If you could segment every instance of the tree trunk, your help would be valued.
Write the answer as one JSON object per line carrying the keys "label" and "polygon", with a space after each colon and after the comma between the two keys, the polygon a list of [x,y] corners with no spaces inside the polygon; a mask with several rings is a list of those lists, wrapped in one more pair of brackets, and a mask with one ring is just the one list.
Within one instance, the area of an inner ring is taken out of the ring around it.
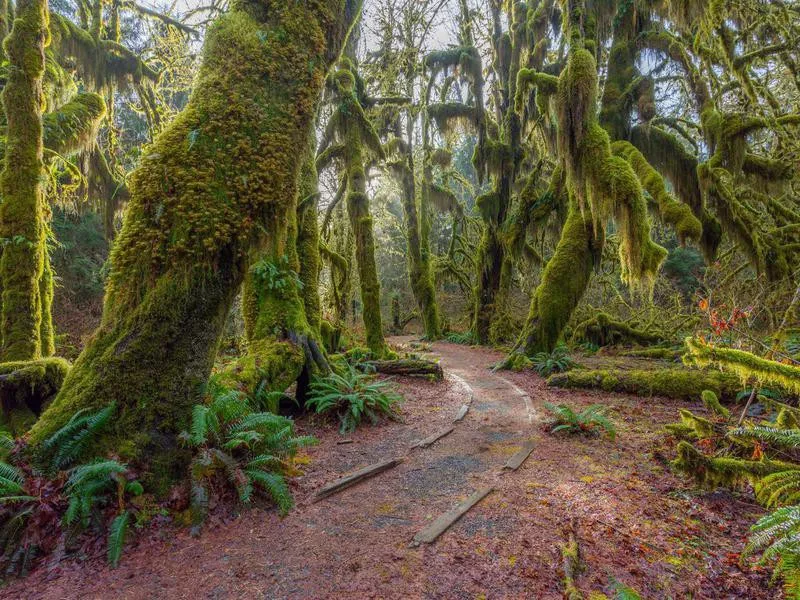
{"label": "tree trunk", "polygon": [[310,142],[305,160],[301,168],[298,204],[296,209],[298,232],[296,244],[299,264],[299,277],[302,284],[302,297],[307,321],[313,332],[319,333],[322,318],[319,292],[320,254],[319,248],[318,209],[319,192],[318,185],[318,175],[315,163],[315,152],[316,144],[314,130],[308,137]]}
{"label": "tree trunk", "polygon": [[406,156],[403,170],[401,183],[403,190],[403,206],[408,254],[409,279],[414,297],[422,317],[425,339],[436,340],[441,334],[441,328],[433,276],[431,269],[430,250],[423,234],[427,234],[427,228],[421,227],[420,217],[417,204],[417,189],[413,171],[413,160],[411,156]]}
{"label": "tree trunk", "polygon": [[258,232],[288,228],[286,221],[268,222],[295,210],[298,177],[308,137],[327,69],[339,52],[359,3],[347,0],[275,0],[258,2],[242,1],[210,28],[206,38],[203,63],[189,104],[148,150],[131,179],[131,199],[111,259],[111,268],[101,325],[71,371],[60,393],[30,433],[32,444],[40,443],[80,409],[117,404],[117,416],[92,450],[112,448],[124,459],[148,467],[146,481],[159,493],[183,473],[188,455],[178,447],[177,435],[187,426],[191,408],[211,370],[225,318],[245,274],[252,241]]}
{"label": "tree trunk", "polygon": [[[43,320],[50,321],[49,304],[46,297],[43,308],[41,281],[45,272],[46,248],[46,207],[42,183],[44,166],[42,110],[44,103],[42,86],[45,62],[45,47],[48,36],[48,6],[44,0],[19,0],[13,28],[4,44],[10,66],[7,80],[2,96],[7,121],[5,159],[5,167],[0,175],[0,236],[4,241],[0,270],[2,282],[2,361],[36,360],[42,356],[42,329],[47,336],[51,326],[43,326]],[[52,342],[47,340],[45,352],[51,348]]]}
{"label": "tree trunk", "polygon": [[[345,143],[346,151],[351,155],[345,160],[348,167],[348,189],[346,201],[349,218],[355,241],[355,254],[359,277],[360,291],[367,346],[377,357],[384,357],[389,351],[384,339],[380,303],[380,287],[375,260],[373,225],[366,188],[366,180],[361,139],[348,139]],[[347,135],[359,135],[354,127]]]}
{"label": "tree trunk", "polygon": [[551,352],[555,347],[563,331],[589,284],[595,260],[602,248],[602,242],[594,237],[592,219],[590,215],[583,216],[573,200],[562,234],[553,256],[547,264],[542,276],[542,281],[535,291],[525,327],[514,351],[530,357],[538,352]]}

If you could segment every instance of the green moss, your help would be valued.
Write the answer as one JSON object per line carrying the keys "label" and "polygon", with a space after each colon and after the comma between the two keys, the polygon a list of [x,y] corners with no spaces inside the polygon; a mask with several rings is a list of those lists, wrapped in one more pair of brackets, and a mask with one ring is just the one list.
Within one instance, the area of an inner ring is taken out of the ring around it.
{"label": "green moss", "polygon": [[378,356],[384,356],[389,352],[383,336],[382,319],[380,309],[380,287],[375,259],[373,226],[367,194],[365,168],[368,150],[381,159],[384,155],[382,146],[372,125],[367,118],[355,92],[353,75],[340,64],[336,77],[338,103],[327,128],[324,145],[329,146],[335,138],[342,147],[342,160],[347,179],[346,206],[355,243],[355,254],[359,277],[361,300],[367,345]]}
{"label": "green moss", "polygon": [[31,444],[39,444],[80,409],[104,407],[115,400],[119,414],[97,442],[97,449],[117,448],[124,459],[138,466],[153,489],[164,491],[171,481],[184,475],[189,453],[179,447],[177,435],[188,426],[189,413],[210,373],[228,309],[248,271],[252,241],[263,231],[276,232],[289,227],[288,221],[272,222],[272,217],[295,215],[299,174],[309,134],[328,67],[336,58],[358,4],[342,0],[272,0],[267,5],[240,1],[208,30],[201,67],[189,103],[142,155],[141,164],[131,177],[131,197],[120,234],[113,249],[102,322],[65,381],[61,391],[30,433]]}
{"label": "green moss", "polygon": [[44,137],[44,147],[60,155],[67,155],[80,150],[88,150],[95,140],[97,131],[103,118],[106,114],[106,105],[102,97],[93,93],[82,93],[76,95],[70,102],[60,107],[57,111],[46,114],[43,119]]}
{"label": "green moss", "polygon": [[714,422],[694,414],[690,411],[685,409],[680,409],[679,412],[682,424],[686,427],[689,428],[698,439],[704,439],[713,437],[715,434]]}
{"label": "green moss", "polygon": [[57,358],[47,358],[34,361],[27,361],[0,363],[0,425],[4,425],[16,436],[21,436],[31,426],[47,404],[59,390],[71,366],[67,361]]}
{"label": "green moss", "polygon": [[647,344],[657,343],[662,340],[662,336],[658,333],[635,328],[626,323],[614,319],[607,314],[600,312],[576,326],[573,332],[572,339],[576,341],[585,341],[601,346],[612,345],[624,343]]}
{"label": "green moss", "polygon": [[775,361],[762,358],[745,351],[713,346],[692,338],[686,338],[686,344],[688,351],[687,358],[699,366],[717,365],[738,375],[743,383],[753,378],[763,384],[780,386],[793,393],[800,393],[800,367],[785,364]]}
{"label": "green moss", "polygon": [[716,371],[704,371],[681,368],[664,368],[650,371],[640,370],[621,370],[617,371],[595,370],[575,370],[551,376],[548,380],[547,384],[554,387],[569,388],[600,389],[607,391],[621,392],[642,396],[662,396],[675,399],[696,400],[704,390],[711,390],[720,398],[733,399],[742,387],[737,377]]}
{"label": "green moss", "polygon": [[702,234],[702,225],[689,206],[676,200],[674,196],[668,192],[663,178],[634,146],[628,142],[620,141],[612,143],[612,150],[616,155],[621,156],[627,160],[634,170],[642,185],[658,208],[658,212],[663,222],[673,227],[679,240],[682,244],[689,240],[698,242]]}
{"label": "green moss", "polygon": [[542,279],[533,296],[525,327],[517,345],[528,357],[543,351],[549,352],[554,349],[588,285],[595,260],[603,241],[595,238],[591,217],[584,218],[577,206],[573,205],[562,230],[561,237],[552,258],[548,262],[542,275]]}
{"label": "green moss", "polygon": [[296,243],[299,267],[299,278],[302,285],[301,293],[307,321],[313,332],[319,332],[322,318],[319,291],[319,275],[321,264],[319,245],[319,233],[317,221],[319,192],[318,187],[318,176],[314,162],[315,144],[315,137],[312,133],[309,137],[309,145],[306,159],[303,164],[300,175],[297,214],[298,233]]}
{"label": "green moss", "polygon": [[721,405],[717,396],[712,390],[702,390],[701,397],[703,403],[707,409],[716,415],[726,419],[730,418],[730,412],[728,409]]}
{"label": "green moss", "polygon": [[3,200],[0,206],[0,240],[3,246],[0,262],[0,279],[3,283],[1,332],[2,336],[2,356],[5,361],[33,360],[42,357],[40,333],[42,317],[42,299],[40,293],[40,283],[44,270],[44,260],[47,228],[46,223],[47,208],[43,187],[43,133],[41,112],[45,105],[43,82],[45,63],[45,47],[48,40],[48,10],[46,2],[39,0],[24,0],[17,4],[17,12],[12,31],[3,43],[10,66],[2,97],[7,123],[4,167],[0,176],[0,194]]}
{"label": "green moss", "polygon": [[732,487],[744,483],[754,483],[766,475],[777,472],[800,469],[797,464],[765,459],[757,461],[726,457],[714,458],[704,455],[688,442],[682,441],[677,446],[678,456],[672,464],[679,471],[693,476],[700,485],[712,489],[719,487]]}

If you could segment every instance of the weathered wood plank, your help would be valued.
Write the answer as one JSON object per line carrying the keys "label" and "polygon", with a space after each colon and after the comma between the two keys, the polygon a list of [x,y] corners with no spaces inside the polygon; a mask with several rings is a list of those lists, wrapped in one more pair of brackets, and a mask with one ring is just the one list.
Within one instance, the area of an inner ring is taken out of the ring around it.
{"label": "weathered wood plank", "polygon": [[534,441],[529,440],[525,442],[520,450],[509,458],[507,462],[504,466],[504,468],[512,470],[517,470],[528,457],[534,448]]}
{"label": "weathered wood plank", "polygon": [[318,491],[314,497],[314,501],[320,500],[378,474],[394,467],[402,462],[403,458],[395,458],[374,464],[354,472],[339,479],[325,486]]}
{"label": "weathered wood plank", "polygon": [[417,448],[415,447],[425,448],[431,445],[437,441],[450,433],[454,430],[454,426],[450,426],[445,429],[431,435],[411,445],[411,448]]}
{"label": "weathered wood plank", "polygon": [[493,491],[493,487],[487,487],[474,492],[471,496],[449,511],[445,512],[436,519],[427,527],[415,535],[412,542],[416,545],[423,543],[433,543],[436,539],[480,501]]}

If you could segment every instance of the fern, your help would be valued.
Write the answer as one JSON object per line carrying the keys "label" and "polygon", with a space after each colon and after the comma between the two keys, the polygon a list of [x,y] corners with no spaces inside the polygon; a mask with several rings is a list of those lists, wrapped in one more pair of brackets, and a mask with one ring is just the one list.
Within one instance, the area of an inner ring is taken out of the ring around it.
{"label": "fern", "polygon": [[800,598],[800,504],[777,509],[773,512],[761,518],[751,529],[750,539],[742,556],[749,556],[757,552],[761,552],[761,564],[775,561],[775,575],[783,578],[788,598]]}
{"label": "fern", "polygon": [[309,396],[306,400],[306,406],[318,414],[328,414],[335,413],[339,420],[341,433],[352,432],[366,418],[375,423],[383,416],[396,419],[396,406],[401,402],[401,397],[389,388],[388,381],[374,381],[372,376],[359,372],[350,365],[343,374],[333,373],[324,378],[319,378],[312,381]]}
{"label": "fern", "polygon": [[592,405],[577,413],[570,407],[564,404],[556,405],[546,402],[543,406],[555,416],[554,425],[550,432],[566,431],[572,433],[596,433],[600,430],[604,431],[611,439],[615,439],[616,433],[615,425],[606,417],[607,408],[599,404]]}
{"label": "fern", "polygon": [[778,429],[773,427],[763,426],[757,426],[753,427],[740,427],[729,431],[727,435],[730,437],[752,439],[768,443],[774,446],[785,448],[796,448],[800,447],[800,430],[792,429]]}
{"label": "fern", "polygon": [[190,431],[183,434],[182,439],[197,450],[191,465],[192,495],[192,534],[197,533],[208,512],[209,496],[206,481],[220,474],[235,489],[241,502],[248,503],[257,489],[275,502],[282,515],[292,506],[291,496],[283,476],[298,448],[318,442],[313,436],[295,436],[294,423],[291,419],[266,411],[254,411],[253,407],[269,405],[276,397],[262,387],[253,399],[237,391],[228,389],[213,380],[207,388],[209,394],[208,403],[193,406]]}
{"label": "fern", "polygon": [[75,462],[88,446],[91,441],[106,425],[115,411],[115,404],[114,403],[95,413],[90,413],[85,409],[76,412],[69,421],[42,444],[45,455],[49,457],[49,467],[53,472],[67,467]]}
{"label": "fern", "polygon": [[23,490],[24,477],[21,471],[16,467],[4,462],[0,462],[0,497],[17,494]]}
{"label": "fern", "polygon": [[765,476],[755,484],[756,496],[759,502],[770,508],[783,505],[790,505],[800,503],[800,471],[790,470],[770,474]]}
{"label": "fern", "polygon": [[113,521],[109,529],[108,540],[107,559],[112,568],[117,567],[120,560],[129,523],[130,517],[130,511],[125,511],[117,516]]}
{"label": "fern", "polygon": [[575,364],[569,355],[569,352],[566,346],[560,345],[554,349],[551,353],[542,352],[538,353],[531,358],[532,367],[541,377],[547,377],[554,373],[558,373],[566,371],[574,367]]}

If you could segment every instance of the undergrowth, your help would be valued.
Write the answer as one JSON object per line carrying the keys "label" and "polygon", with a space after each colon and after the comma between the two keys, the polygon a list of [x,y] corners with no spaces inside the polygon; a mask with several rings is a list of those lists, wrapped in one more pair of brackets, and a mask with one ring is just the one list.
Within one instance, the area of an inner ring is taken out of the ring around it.
{"label": "undergrowth", "polygon": [[378,381],[371,375],[360,372],[348,364],[341,373],[332,373],[322,378],[317,378],[312,381],[306,403],[308,409],[322,415],[335,415],[339,421],[341,433],[352,432],[365,418],[374,424],[382,417],[397,418],[397,407],[402,398],[392,389],[387,381]]}
{"label": "undergrowth", "polygon": [[616,435],[616,429],[613,423],[606,415],[608,407],[598,404],[592,405],[578,412],[565,404],[555,405],[545,401],[544,406],[554,417],[551,433],[563,431],[570,433],[589,434],[595,434],[604,433],[613,440]]}
{"label": "undergrowth", "polygon": [[208,514],[212,483],[224,480],[234,488],[240,501],[248,504],[258,490],[278,506],[280,514],[285,515],[293,505],[293,500],[285,478],[293,471],[293,460],[299,448],[317,443],[314,437],[296,435],[294,422],[290,419],[262,409],[275,407],[276,396],[262,390],[252,398],[239,391],[229,389],[213,378],[208,385],[207,402],[193,406],[190,430],[181,434],[181,440],[196,450],[191,466],[191,503],[192,531],[196,534]]}

